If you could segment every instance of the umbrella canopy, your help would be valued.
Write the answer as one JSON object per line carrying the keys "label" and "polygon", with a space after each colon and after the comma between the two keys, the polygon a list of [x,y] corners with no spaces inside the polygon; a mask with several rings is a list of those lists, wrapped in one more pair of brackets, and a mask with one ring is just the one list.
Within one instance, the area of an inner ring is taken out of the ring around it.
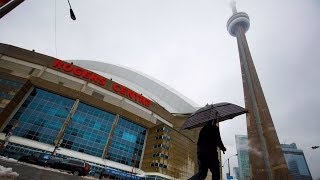
{"label": "umbrella canopy", "polygon": [[189,116],[185,123],[182,125],[181,129],[190,129],[199,127],[203,126],[209,121],[213,120],[216,122],[220,122],[229,119],[231,119],[237,116],[248,112],[246,109],[234,104],[230,103],[217,103],[219,104],[206,105],[205,107],[201,108]]}

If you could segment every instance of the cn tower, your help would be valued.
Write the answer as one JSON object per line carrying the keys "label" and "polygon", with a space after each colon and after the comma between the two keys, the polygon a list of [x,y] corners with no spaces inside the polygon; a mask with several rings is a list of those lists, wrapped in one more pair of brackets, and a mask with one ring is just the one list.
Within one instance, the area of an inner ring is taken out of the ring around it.
{"label": "cn tower", "polygon": [[253,180],[287,180],[291,179],[285,159],[277,135],[268,107],[256,70],[251,56],[245,33],[247,32],[250,26],[250,20],[248,14],[241,12],[237,12],[235,2],[231,3],[233,14],[229,19],[227,23],[227,29],[231,36],[237,37],[238,48],[241,66],[245,105],[249,112],[246,117],[247,121],[247,128],[249,147],[250,177]]}

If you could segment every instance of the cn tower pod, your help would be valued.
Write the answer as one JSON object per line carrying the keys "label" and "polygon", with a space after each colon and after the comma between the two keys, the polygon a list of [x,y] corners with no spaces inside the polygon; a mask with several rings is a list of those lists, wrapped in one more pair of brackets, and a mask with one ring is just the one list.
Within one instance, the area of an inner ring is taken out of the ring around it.
{"label": "cn tower pod", "polygon": [[245,32],[247,32],[250,26],[250,20],[248,14],[244,12],[236,12],[238,13],[234,13],[229,19],[227,23],[227,29],[230,34],[231,35],[235,37],[236,37],[237,28],[242,27]]}

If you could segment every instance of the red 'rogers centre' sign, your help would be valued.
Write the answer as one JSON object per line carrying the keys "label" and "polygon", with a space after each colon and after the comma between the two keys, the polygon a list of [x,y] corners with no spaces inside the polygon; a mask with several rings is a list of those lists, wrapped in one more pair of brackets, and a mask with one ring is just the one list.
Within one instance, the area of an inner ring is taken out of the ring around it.
{"label": "red 'rogers centre' sign", "polygon": [[101,76],[97,74],[82,68],[73,66],[73,64],[67,63],[63,61],[59,60],[57,60],[53,63],[53,67],[56,68],[61,69],[68,73],[72,73],[77,76],[82,77],[96,83],[101,85],[105,85],[106,81],[106,78]]}
{"label": "red 'rogers centre' sign", "polygon": [[138,102],[143,105],[149,107],[150,105],[150,100],[137,93],[136,93],[133,91],[129,89],[124,86],[117,83],[114,83],[112,87],[114,91],[128,97],[129,98],[134,101]]}
{"label": "red 'rogers centre' sign", "polygon": [[[102,85],[102,86],[106,84],[106,78],[99,75],[88,70],[78,67],[77,67],[72,64],[57,59],[53,64],[52,67],[60,69],[68,73],[71,73],[75,75],[89,80],[97,84]],[[112,86],[113,91],[127,97],[133,101],[134,101],[148,107],[150,106],[150,100],[135,92],[124,86],[117,83],[114,83]]]}

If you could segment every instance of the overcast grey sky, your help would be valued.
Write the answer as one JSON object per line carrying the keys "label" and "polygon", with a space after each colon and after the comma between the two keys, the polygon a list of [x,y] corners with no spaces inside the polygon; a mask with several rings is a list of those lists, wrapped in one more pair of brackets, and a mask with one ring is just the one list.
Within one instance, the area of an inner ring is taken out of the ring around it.
{"label": "overcast grey sky", "polygon": [[[56,0],[56,17],[55,13],[55,0],[31,0],[23,3],[0,20],[0,42],[5,43],[57,57],[63,60],[74,59],[97,60],[129,67],[147,74],[167,84],[202,106],[207,103],[230,102],[244,106],[244,101],[240,68],[236,39],[228,34],[226,27],[226,22],[231,15],[228,0],[97,0],[93,1],[81,0],[70,0],[78,20],[72,21],[69,17],[69,8],[66,0]],[[318,115],[320,104],[320,73],[318,69],[320,64],[320,37],[319,33],[320,1],[286,0],[279,1],[275,0],[237,0],[238,11],[245,11],[250,15],[251,26],[247,34],[247,38],[251,52],[278,135],[281,143],[290,143],[295,142],[299,148],[303,149],[313,178],[320,178],[320,150],[311,150],[310,146],[319,145],[319,131],[320,123]],[[223,162],[230,156],[236,153],[235,142],[235,134],[246,134],[245,115],[232,119],[221,124],[222,138],[228,150],[223,157]],[[232,168],[238,163],[235,157],[231,159]]]}

